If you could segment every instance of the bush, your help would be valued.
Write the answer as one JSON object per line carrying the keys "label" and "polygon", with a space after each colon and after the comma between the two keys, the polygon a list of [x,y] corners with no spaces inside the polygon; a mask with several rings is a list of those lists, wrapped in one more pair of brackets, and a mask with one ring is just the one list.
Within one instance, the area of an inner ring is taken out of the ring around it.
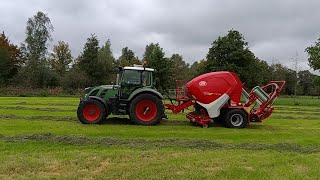
{"label": "bush", "polygon": [[62,87],[48,88],[36,88],[17,86],[9,86],[7,87],[0,87],[0,96],[10,96],[29,97],[37,96],[39,97],[58,96],[72,96],[79,97],[83,95],[83,89],[76,89],[70,90],[72,89],[66,90],[65,91]]}
{"label": "bush", "polygon": [[61,80],[62,87],[67,90],[80,89],[78,88],[84,89],[82,88],[86,87],[89,82],[89,80],[85,72],[79,70],[75,68],[74,68],[67,72],[66,74]]}

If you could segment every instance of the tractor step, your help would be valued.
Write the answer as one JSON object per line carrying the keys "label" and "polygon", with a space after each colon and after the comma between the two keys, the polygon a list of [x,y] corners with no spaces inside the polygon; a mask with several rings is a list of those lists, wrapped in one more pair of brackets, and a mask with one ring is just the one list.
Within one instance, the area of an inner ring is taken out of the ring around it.
{"label": "tractor step", "polygon": [[118,108],[119,114],[123,115],[127,114],[127,111],[126,110],[128,106],[128,102],[130,101],[125,100],[121,100],[120,98],[119,106],[119,110]]}
{"label": "tractor step", "polygon": [[122,109],[117,110],[119,111],[119,114],[125,115],[126,114],[126,110]]}

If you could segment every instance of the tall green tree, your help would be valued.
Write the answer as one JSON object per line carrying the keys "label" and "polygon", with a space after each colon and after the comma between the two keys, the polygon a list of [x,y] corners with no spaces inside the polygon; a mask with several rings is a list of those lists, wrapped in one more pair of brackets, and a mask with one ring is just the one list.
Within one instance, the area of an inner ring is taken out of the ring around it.
{"label": "tall green tree", "polygon": [[103,45],[99,51],[98,56],[98,60],[99,60],[98,64],[100,65],[101,79],[100,83],[110,83],[115,78],[113,70],[115,62],[115,59],[112,52],[110,39],[109,41],[108,39],[107,42]]}
{"label": "tall green tree", "polygon": [[8,75],[10,74],[10,70],[6,67],[10,67],[11,65],[10,55],[8,50],[3,48],[0,48],[0,85],[2,85],[6,84],[6,83],[8,79]]}
{"label": "tall green tree", "polygon": [[312,77],[314,78],[312,80],[313,88],[313,95],[317,95],[319,99],[320,97],[320,76],[316,75]]}
{"label": "tall green tree", "polygon": [[315,44],[310,46],[305,49],[305,50],[308,54],[308,58],[309,64],[314,70],[319,70],[320,68],[320,37],[316,43],[315,41]]}
{"label": "tall green tree", "polygon": [[285,89],[284,87],[283,93],[286,94],[290,95],[294,95],[295,89],[296,84],[297,80],[296,72],[293,70],[289,69],[281,64],[277,63],[278,64],[272,64],[271,67],[271,74],[272,80],[285,80],[286,82]]}
{"label": "tall green tree", "polygon": [[148,62],[147,66],[156,69],[155,73],[156,84],[159,91],[161,91],[169,89],[172,84],[173,81],[171,68],[172,64],[171,61],[167,58],[165,58],[165,54],[163,50],[158,43],[155,44],[153,43],[150,44],[145,47],[144,60]]}
{"label": "tall green tree", "polygon": [[139,59],[135,56],[135,54],[132,50],[127,47],[126,47],[122,49],[122,53],[118,60],[118,64],[123,67],[126,66],[131,66],[135,64],[140,64],[140,63]]}
{"label": "tall green tree", "polygon": [[29,61],[33,61],[37,62],[34,64],[44,63],[46,62],[47,48],[47,42],[52,40],[51,31],[52,33],[54,29],[50,19],[46,14],[40,11],[36,13],[36,15],[31,18],[29,18],[27,22],[26,33],[26,39],[25,41],[27,46],[26,46],[28,54]]}
{"label": "tall green tree", "polygon": [[190,80],[191,76],[189,72],[189,64],[184,61],[182,56],[178,54],[173,54],[170,58],[171,64],[172,62],[172,75],[174,80],[183,80],[187,81]]}
{"label": "tall green tree", "polygon": [[197,61],[196,61],[190,66],[189,71],[191,75],[190,74],[191,78],[192,78],[196,77],[202,74],[206,73],[207,61],[204,59],[200,60],[199,62]]}
{"label": "tall green tree", "polygon": [[0,36],[0,84],[7,84],[17,73],[19,69],[23,64],[24,62],[21,53],[20,49],[17,46],[10,42],[10,41],[3,32]]}
{"label": "tall green tree", "polygon": [[26,76],[31,82],[33,86],[39,86],[41,87],[50,85],[52,81],[52,73],[48,67],[47,58],[47,42],[52,40],[51,33],[54,29],[52,25],[49,17],[43,12],[39,11],[33,17],[29,18],[27,22],[25,44],[26,42],[26,53],[27,59]]}
{"label": "tall green tree", "polygon": [[272,71],[271,68],[266,61],[261,60],[257,58],[256,58],[244,69],[247,69],[247,71],[243,71],[242,74],[243,82],[246,84],[244,85],[251,88],[258,85],[261,86],[266,84],[271,80],[271,76],[270,75]]}
{"label": "tall green tree", "polygon": [[314,75],[307,70],[303,70],[305,71],[299,71],[298,74],[298,94],[301,95],[311,95],[314,87],[313,83],[314,77],[315,75]]}
{"label": "tall green tree", "polygon": [[101,75],[100,70],[101,68],[99,62],[99,57],[98,59],[99,53],[99,41],[97,37],[93,34],[88,38],[86,43],[85,43],[83,51],[79,57],[78,58],[78,65],[80,69],[81,70],[85,72],[90,80],[90,82],[88,85],[92,86],[93,85],[98,85],[101,79]]}
{"label": "tall green tree", "polygon": [[212,47],[209,50],[207,57],[207,65],[205,71],[208,72],[217,71],[221,71],[225,70],[237,73],[242,81],[245,82],[248,87],[252,87],[256,85],[254,80],[256,76],[253,72],[256,69],[257,61],[253,53],[249,50],[248,46],[248,42],[246,42],[242,34],[235,30],[230,30],[226,36],[220,37],[212,43]]}
{"label": "tall green tree", "polygon": [[57,45],[54,45],[53,49],[53,53],[51,53],[49,61],[51,68],[59,74],[62,78],[69,69],[69,66],[72,61],[72,57],[71,52],[69,48],[69,44],[63,41],[59,41]]}

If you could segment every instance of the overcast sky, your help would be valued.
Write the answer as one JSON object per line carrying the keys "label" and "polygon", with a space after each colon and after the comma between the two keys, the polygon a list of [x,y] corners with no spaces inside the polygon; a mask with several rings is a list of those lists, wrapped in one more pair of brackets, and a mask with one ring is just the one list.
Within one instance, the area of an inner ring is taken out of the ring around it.
{"label": "overcast sky", "polygon": [[131,0],[43,0],[0,0],[0,31],[4,31],[14,43],[19,44],[25,40],[26,20],[40,11],[47,13],[55,29],[53,33],[53,41],[50,46],[60,40],[68,42],[74,57],[78,55],[91,33],[95,33],[98,37],[101,45],[110,38],[115,57],[119,56],[123,47],[127,46],[135,52],[141,58],[146,45],[153,42],[159,42],[168,57],[173,53],[180,53],[188,63],[192,63],[205,57],[212,42],[219,36],[223,36],[232,28],[241,32],[249,43],[250,48],[256,56],[271,63],[273,59],[292,68],[291,58],[300,57],[300,69],[309,69],[307,62],[307,56],[303,49],[315,42],[320,36],[320,0],[271,0],[265,1],[249,0]]}

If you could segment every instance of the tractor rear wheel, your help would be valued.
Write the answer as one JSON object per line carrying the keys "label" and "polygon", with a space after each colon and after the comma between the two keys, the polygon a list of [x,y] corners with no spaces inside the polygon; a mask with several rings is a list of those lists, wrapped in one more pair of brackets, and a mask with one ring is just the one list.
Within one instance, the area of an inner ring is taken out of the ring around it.
{"label": "tractor rear wheel", "polygon": [[164,112],[164,108],[161,100],[157,97],[153,95],[149,94],[141,94],[143,95],[139,95],[135,98],[133,100],[130,104],[129,115],[131,120],[135,123],[141,125],[154,125],[158,123],[162,118],[162,116]]}
{"label": "tractor rear wheel", "polygon": [[84,124],[101,124],[105,119],[107,115],[106,108],[102,103],[97,100],[93,99],[89,99],[85,101],[82,101],[79,105],[77,112],[77,115],[80,122]]}
{"label": "tractor rear wheel", "polygon": [[225,115],[225,123],[228,128],[244,128],[246,127],[248,122],[247,117],[247,115],[243,110],[239,109],[231,109],[227,111]]}

